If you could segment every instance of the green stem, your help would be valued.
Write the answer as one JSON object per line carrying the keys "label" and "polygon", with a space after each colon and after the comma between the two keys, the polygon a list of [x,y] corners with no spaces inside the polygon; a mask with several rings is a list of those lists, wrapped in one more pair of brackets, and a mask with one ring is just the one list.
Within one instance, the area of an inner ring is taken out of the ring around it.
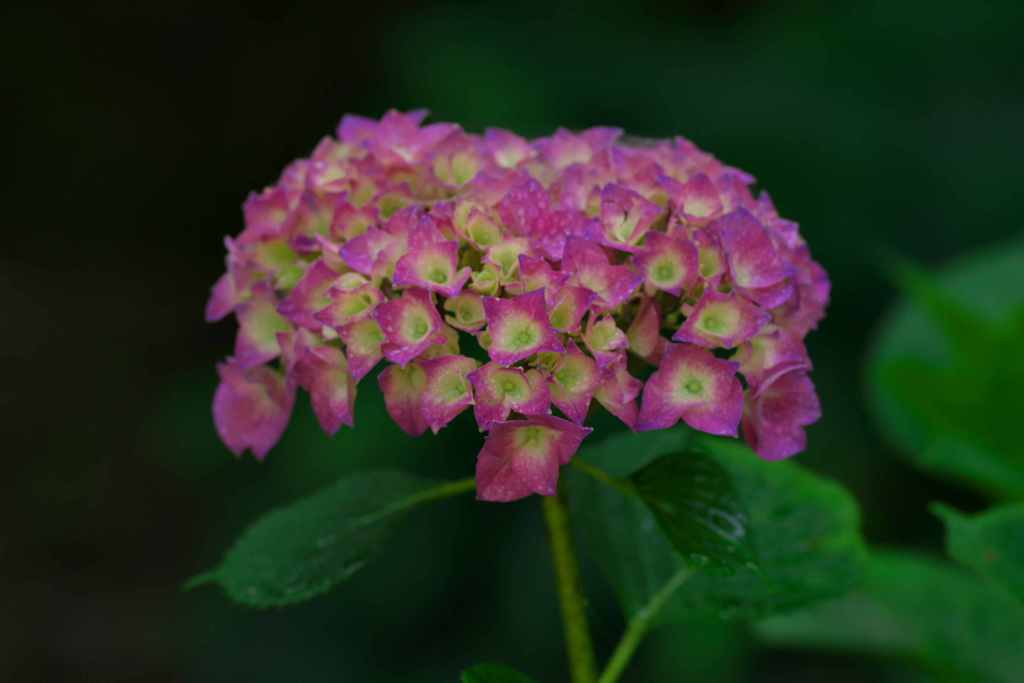
{"label": "green stem", "polygon": [[573,548],[566,505],[560,494],[542,498],[555,570],[564,626],[572,683],[596,683],[596,666],[585,609],[585,604],[580,581],[578,562]]}
{"label": "green stem", "polygon": [[661,609],[679,587],[691,576],[692,572],[689,568],[683,568],[673,575],[669,580],[629,622],[625,632],[597,683],[615,683],[621,675]]}

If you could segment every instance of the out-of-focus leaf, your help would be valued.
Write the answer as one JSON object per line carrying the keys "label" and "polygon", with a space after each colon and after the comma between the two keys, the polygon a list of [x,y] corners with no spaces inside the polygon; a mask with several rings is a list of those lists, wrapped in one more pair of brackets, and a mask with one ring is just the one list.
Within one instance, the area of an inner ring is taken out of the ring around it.
{"label": "out-of-focus leaf", "polygon": [[535,683],[534,680],[504,665],[487,663],[475,666],[462,672],[461,683]]}
{"label": "out-of-focus leaf", "polygon": [[980,254],[932,278],[916,270],[904,269],[900,279],[909,296],[883,322],[869,366],[868,377],[874,411],[886,435],[918,466],[938,474],[967,481],[984,490],[1010,497],[1024,496],[1024,442],[1016,429],[1016,398],[1024,393],[1024,357],[1018,350],[1024,328],[1024,242],[1015,242],[996,251]]}
{"label": "out-of-focus leaf", "polygon": [[[731,572],[700,572],[690,578],[674,595],[662,612],[662,621],[677,621],[695,613],[731,617],[760,616],[844,593],[857,580],[864,551],[859,532],[859,511],[853,499],[840,486],[809,473],[793,463],[764,461],[738,441],[702,436],[695,436],[680,454],[687,435],[671,431],[662,436],[622,435],[581,451],[583,461],[621,476],[662,454],[686,459],[692,452],[710,460],[724,472],[749,518],[751,557],[758,567],[742,566]],[[662,532],[653,512],[636,496],[629,495],[574,469],[570,474],[570,503],[584,549],[592,554],[613,587],[627,616],[635,615],[686,563]]]}
{"label": "out-of-focus leaf", "polygon": [[968,516],[944,505],[936,504],[931,508],[945,523],[947,531],[946,548],[951,557],[1001,585],[1019,598],[1024,600],[1024,504],[1007,505],[990,509],[978,515]]}
{"label": "out-of-focus leaf", "polygon": [[1021,646],[1021,635],[1024,631],[1024,608],[1004,591],[983,582],[955,567],[919,556],[892,552],[880,552],[871,557],[862,587],[851,594],[789,615],[772,617],[757,624],[755,630],[762,639],[771,644],[909,658],[927,667],[945,680],[1010,682],[1019,681],[1024,667],[1024,650]]}
{"label": "out-of-focus leaf", "polygon": [[751,564],[753,559],[748,516],[735,490],[730,475],[711,456],[692,451],[687,453],[664,456],[645,466],[630,477],[631,487],[653,513],[668,540],[685,560],[695,566],[720,566],[733,568]]}
{"label": "out-of-focus leaf", "polygon": [[385,542],[404,513],[416,505],[473,488],[463,482],[441,482],[395,471],[375,471],[356,474],[293,504],[270,512],[253,524],[238,540],[218,567],[193,579],[188,587],[214,582],[220,584],[231,598],[241,603],[257,607],[281,606],[304,601],[328,590],[336,584],[349,578],[369,561],[377,549]]}

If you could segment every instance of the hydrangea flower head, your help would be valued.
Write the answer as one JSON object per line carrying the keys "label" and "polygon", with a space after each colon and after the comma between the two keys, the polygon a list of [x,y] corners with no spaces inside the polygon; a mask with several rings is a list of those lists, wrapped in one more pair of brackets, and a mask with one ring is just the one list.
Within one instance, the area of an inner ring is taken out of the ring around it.
{"label": "hydrangea flower head", "polygon": [[[497,501],[555,493],[559,474],[591,430],[584,426],[593,410],[606,410],[633,430],[666,429],[680,422],[707,433],[743,437],[766,459],[786,458],[805,448],[805,428],[821,415],[803,339],[825,315],[830,281],[791,221],[781,218],[768,195],[751,193],[752,176],[722,163],[684,139],[631,142],[613,127],[556,133],[533,141],[495,127],[478,136],[449,123],[424,124],[426,111],[388,112],[379,120],[349,115],[309,156],[289,164],[275,184],[245,199],[243,231],[227,241],[227,271],[214,285],[205,315],[212,322],[233,313],[239,325],[233,356],[220,365],[213,410],[218,433],[231,451],[265,457],[287,428],[297,389],[308,391],[317,420],[329,435],[359,422],[354,403],[359,384],[383,361],[377,380],[389,415],[410,436],[439,430],[468,410],[486,436],[476,464],[478,498]],[[474,336],[487,357],[471,358],[460,351]]]}

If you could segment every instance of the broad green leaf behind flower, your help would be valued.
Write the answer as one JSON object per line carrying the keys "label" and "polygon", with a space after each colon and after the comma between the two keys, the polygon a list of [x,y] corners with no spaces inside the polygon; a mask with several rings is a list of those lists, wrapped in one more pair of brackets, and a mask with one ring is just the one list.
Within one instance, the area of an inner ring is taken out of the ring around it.
{"label": "broad green leaf behind flower", "polygon": [[985,491],[1014,498],[1024,497],[1024,442],[1019,437],[1019,397],[1024,395],[1024,356],[1019,352],[1024,333],[1024,242],[1019,241],[985,253],[979,254],[933,278],[911,269],[905,269],[901,278],[910,298],[898,305],[882,325],[868,368],[869,393],[881,428],[905,456],[921,468],[951,478],[965,480]]}
{"label": "broad green leaf behind flower", "polygon": [[[636,470],[656,460],[656,467],[664,467],[658,457],[703,459],[726,479],[748,519],[744,537],[749,546],[750,564],[735,566],[731,572],[714,568],[714,562],[689,562],[690,568],[699,570],[676,592],[662,613],[663,621],[677,621],[694,613],[731,617],[757,617],[845,593],[858,579],[864,551],[859,532],[859,512],[853,499],[837,484],[821,479],[794,464],[764,461],[742,444],[712,437],[691,437],[692,431],[676,429],[668,432],[618,435],[581,451],[582,461],[621,477],[630,474],[629,461]],[[635,615],[670,578],[689,565],[664,534],[663,526],[641,498],[623,492],[574,469],[570,478],[570,502],[584,552],[592,555],[613,587],[627,616]],[[699,482],[679,482],[678,487],[683,496]],[[687,500],[680,498],[679,509],[686,509]]]}

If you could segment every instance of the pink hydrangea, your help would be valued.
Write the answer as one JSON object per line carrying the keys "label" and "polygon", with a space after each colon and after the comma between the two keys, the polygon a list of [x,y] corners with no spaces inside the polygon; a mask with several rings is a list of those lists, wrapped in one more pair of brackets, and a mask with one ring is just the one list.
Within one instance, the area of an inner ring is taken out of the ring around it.
{"label": "pink hydrangea", "polygon": [[[219,367],[221,382],[214,398],[215,426],[231,451],[264,457],[287,427],[297,388],[309,392],[317,419],[328,434],[354,424],[357,386],[383,361],[377,380],[389,415],[409,435],[437,432],[463,411],[471,411],[486,437],[476,465],[478,498],[504,501],[555,493],[560,467],[568,463],[590,430],[584,426],[592,409],[606,409],[633,430],[664,429],[681,422],[714,435],[743,436],[765,459],[787,457],[805,448],[805,427],[820,416],[803,337],[824,317],[830,282],[791,221],[781,218],[767,194],[752,194],[752,176],[723,164],[682,138],[632,146],[615,128],[557,132],[533,141],[497,128],[476,136],[451,123],[423,124],[427,112],[387,112],[380,121],[351,115],[305,159],[290,163],[277,183],[244,201],[244,230],[227,241],[227,271],[214,285],[205,314],[211,322],[233,313],[239,323],[234,355]],[[490,358],[473,359],[459,351],[474,336]]]}

